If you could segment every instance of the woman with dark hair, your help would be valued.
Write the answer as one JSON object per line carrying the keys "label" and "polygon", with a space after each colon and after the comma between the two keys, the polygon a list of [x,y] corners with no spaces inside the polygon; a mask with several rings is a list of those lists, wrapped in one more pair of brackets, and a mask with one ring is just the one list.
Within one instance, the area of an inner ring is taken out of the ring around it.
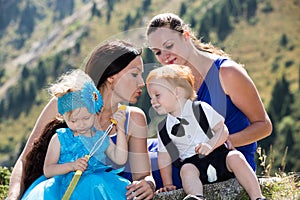
{"label": "woman with dark hair", "polygon": [[[85,66],[85,71],[93,80],[98,89],[102,95],[104,104],[102,110],[97,116],[97,120],[94,127],[101,130],[106,130],[110,123],[110,119],[117,110],[120,103],[137,103],[137,98],[141,95],[144,84],[142,76],[143,68],[143,64],[141,55],[142,51],[137,49],[131,44],[124,41],[115,40],[104,44],[96,48],[89,57]],[[127,106],[126,114],[127,116],[126,122],[124,127],[128,143],[128,163],[122,176],[133,181],[128,187],[126,195],[129,200],[138,196],[139,199],[152,199],[154,194],[155,187],[155,183],[151,174],[150,163],[147,147],[147,124],[145,114],[141,109],[131,106]],[[45,125],[55,118],[58,112],[56,99],[51,99],[44,109],[39,117],[23,151],[14,167],[11,177],[9,191],[9,195],[8,200],[17,199],[21,197],[24,191],[25,167],[27,163],[26,157],[33,147],[34,140],[40,136]],[[109,135],[113,141],[116,141],[117,131],[114,126]],[[42,170],[39,175],[42,175]]]}

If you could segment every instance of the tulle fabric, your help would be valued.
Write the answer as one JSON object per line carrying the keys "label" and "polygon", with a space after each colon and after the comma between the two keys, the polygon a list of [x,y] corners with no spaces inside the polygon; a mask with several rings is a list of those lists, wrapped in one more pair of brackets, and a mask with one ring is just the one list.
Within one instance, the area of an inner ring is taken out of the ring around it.
{"label": "tulle fabric", "polygon": [[[104,152],[107,148],[109,144],[109,138],[106,136],[101,146],[95,154],[95,155],[90,158],[88,168],[82,175],[71,197],[72,200],[85,199],[96,200],[103,200],[126,199],[126,186],[130,184],[130,181],[116,174],[123,170],[121,169],[115,170],[111,170],[110,166],[104,164],[106,156]],[[103,135],[104,131],[97,131],[93,137],[86,137],[78,136],[74,137],[72,132],[69,128],[65,128],[57,130],[58,137],[61,145],[61,153],[59,163],[64,163],[73,161],[88,154],[93,145]],[[31,199],[38,200],[56,200],[62,198],[75,172],[73,172],[63,175],[58,175],[48,179],[44,176],[42,176],[35,181],[27,190],[22,197],[23,200]]]}

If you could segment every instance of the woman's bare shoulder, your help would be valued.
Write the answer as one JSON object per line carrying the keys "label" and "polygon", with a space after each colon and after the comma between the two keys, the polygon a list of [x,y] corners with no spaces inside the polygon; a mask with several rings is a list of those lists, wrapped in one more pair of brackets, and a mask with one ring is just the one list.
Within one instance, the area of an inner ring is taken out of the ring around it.
{"label": "woman's bare shoulder", "polygon": [[135,106],[129,106],[130,116],[132,118],[136,120],[140,119],[141,120],[145,120],[146,118],[144,111],[142,109]]}
{"label": "woman's bare shoulder", "polygon": [[147,122],[145,114],[142,109],[139,108],[134,106],[131,106],[129,107],[130,111],[130,115],[129,132],[132,134],[136,136],[138,135],[143,138],[147,136]]}

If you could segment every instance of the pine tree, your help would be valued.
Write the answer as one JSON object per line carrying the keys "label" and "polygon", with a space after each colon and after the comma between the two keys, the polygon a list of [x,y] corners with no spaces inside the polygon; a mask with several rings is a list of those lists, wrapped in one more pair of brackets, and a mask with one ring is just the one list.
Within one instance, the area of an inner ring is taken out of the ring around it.
{"label": "pine tree", "polygon": [[291,114],[291,106],[293,103],[293,96],[290,91],[289,87],[290,83],[286,80],[285,76],[283,75],[281,79],[275,83],[274,87],[272,92],[271,99],[269,106],[269,112],[272,117],[273,118],[275,123],[279,122],[283,117]]}
{"label": "pine tree", "polygon": [[218,16],[217,29],[218,38],[222,41],[224,40],[231,31],[232,30],[232,26],[230,20],[230,14],[227,6],[225,4],[223,7],[222,5],[221,11]]}
{"label": "pine tree", "polygon": [[179,16],[181,17],[185,15],[187,8],[186,4],[183,2],[182,2],[180,7]]}

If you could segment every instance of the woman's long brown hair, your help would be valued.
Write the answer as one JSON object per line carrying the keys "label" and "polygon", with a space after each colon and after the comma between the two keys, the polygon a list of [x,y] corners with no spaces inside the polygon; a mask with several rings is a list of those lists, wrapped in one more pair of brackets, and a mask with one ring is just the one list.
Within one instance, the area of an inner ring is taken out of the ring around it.
{"label": "woman's long brown hair", "polygon": [[24,185],[25,189],[24,191],[39,177],[44,174],[43,173],[43,167],[48,146],[50,141],[52,137],[56,132],[57,129],[61,128],[65,128],[67,127],[66,123],[60,120],[56,119],[54,119],[54,120],[48,123],[45,127],[40,137],[35,140],[34,143],[33,147],[26,157],[24,171],[25,169],[24,178]]}

